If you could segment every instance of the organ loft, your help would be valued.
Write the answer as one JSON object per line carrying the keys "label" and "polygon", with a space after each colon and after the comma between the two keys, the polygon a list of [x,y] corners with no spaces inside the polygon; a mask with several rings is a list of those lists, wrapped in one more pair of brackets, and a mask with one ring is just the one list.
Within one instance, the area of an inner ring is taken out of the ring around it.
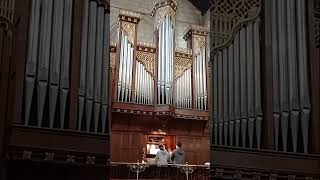
{"label": "organ loft", "polygon": [[[203,24],[185,23],[183,31],[176,26],[180,18],[178,4],[175,0],[162,0],[155,3],[150,15],[143,14],[125,9],[120,9],[115,25],[114,34],[115,38],[110,46],[110,74],[111,120],[111,162],[133,162],[142,161],[152,163],[160,144],[164,145],[167,150],[175,150],[177,142],[181,142],[183,148],[186,152],[186,161],[190,164],[203,164],[209,161],[209,115],[210,105],[208,61],[209,54],[207,50],[208,46],[208,28]],[[149,42],[144,42],[138,38],[139,31],[144,31],[139,27],[144,18],[149,18],[153,24],[150,30],[153,41]],[[177,43],[179,34],[179,41],[184,41],[186,46],[181,48]],[[183,3],[191,3],[187,1],[179,1]]]}

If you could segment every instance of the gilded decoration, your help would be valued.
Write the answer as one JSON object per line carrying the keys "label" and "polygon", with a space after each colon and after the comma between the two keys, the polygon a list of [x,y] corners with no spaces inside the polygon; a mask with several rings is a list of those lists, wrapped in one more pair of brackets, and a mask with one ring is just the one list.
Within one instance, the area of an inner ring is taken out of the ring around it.
{"label": "gilded decoration", "polygon": [[130,22],[124,21],[122,21],[122,30],[127,34],[129,42],[130,41],[133,45],[135,41],[134,42],[135,38],[135,28],[136,24]]}
{"label": "gilded decoration", "polygon": [[154,76],[154,67],[156,55],[155,53],[146,52],[142,51],[137,51],[137,61],[141,62],[144,66],[147,71],[153,76]]}
{"label": "gilded decoration", "polygon": [[184,72],[190,68],[191,68],[192,64],[192,59],[178,56],[176,56],[176,60],[175,73],[175,79],[176,79],[183,75]]}
{"label": "gilded decoration", "polygon": [[193,35],[193,43],[194,55],[196,55],[200,54],[201,50],[206,44],[206,37],[201,35]]}
{"label": "gilded decoration", "polygon": [[242,25],[249,23],[253,21],[260,15],[261,9],[261,0],[210,0],[210,8],[211,20],[210,31],[212,42],[212,51],[215,52],[228,46],[233,40],[236,32],[240,29]]}
{"label": "gilded decoration", "polygon": [[167,15],[171,17],[172,22],[173,26],[175,26],[176,16],[177,5],[176,1],[172,0],[160,0],[155,3],[152,13],[152,16],[155,17],[155,29],[157,29],[164,20]]}

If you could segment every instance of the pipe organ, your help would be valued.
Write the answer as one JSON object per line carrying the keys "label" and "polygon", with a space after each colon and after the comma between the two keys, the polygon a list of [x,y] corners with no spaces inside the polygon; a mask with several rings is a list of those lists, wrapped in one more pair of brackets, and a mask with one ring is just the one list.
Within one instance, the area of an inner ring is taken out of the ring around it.
{"label": "pipe organ", "polygon": [[207,81],[207,76],[208,68],[207,70],[208,64],[206,58],[206,48],[207,50],[206,41],[207,29],[201,26],[195,25],[189,25],[191,26],[187,29],[186,34],[184,37],[185,40],[189,41],[188,45],[190,46],[193,51],[193,67],[192,72],[193,70],[194,85],[193,83],[194,93],[193,91],[195,101],[194,103],[194,107],[199,110],[207,110],[208,108],[208,104]]}
{"label": "pipe organ", "polygon": [[[213,144],[241,147],[256,148],[260,148],[261,144],[262,109],[261,105],[260,64],[260,21],[258,16],[260,11],[260,6],[259,1],[252,0],[250,5],[239,14],[235,13],[238,9],[229,10],[229,4],[219,4],[214,2],[211,11],[211,24],[213,51],[212,59],[213,74],[212,72],[213,80],[212,86],[213,96]],[[239,26],[246,23],[246,27]],[[243,6],[247,2],[241,2]],[[225,16],[233,17],[229,19]],[[234,16],[227,16],[232,14]]]}
{"label": "pipe organ", "polygon": [[[158,43],[158,50],[157,73],[158,77],[157,82],[157,104],[173,104],[173,86],[175,66],[175,41],[174,30],[175,22],[176,6],[177,6],[176,2],[172,1],[170,5],[163,6],[156,4],[152,12],[156,19],[155,28],[156,33],[157,31]],[[163,1],[166,3],[167,1]]]}
{"label": "pipe organ", "polygon": [[[133,84],[135,79],[136,79],[134,71],[136,69],[140,70],[142,74],[141,66],[136,61],[136,52],[135,48],[137,43],[137,36],[136,38],[137,30],[137,25],[140,20],[139,14],[131,12],[125,11],[120,11],[118,22],[118,44],[119,50],[117,53],[117,57],[118,59],[116,64],[118,64],[117,69],[118,76],[117,77],[117,83],[116,100],[122,102],[132,102],[134,97],[138,94],[133,92]],[[140,80],[138,85],[144,85]],[[137,81],[138,80],[143,77],[138,77]]]}
{"label": "pipe organ", "polygon": [[110,55],[115,59],[114,88],[113,93],[115,102],[127,102],[146,105],[169,105],[184,109],[208,110],[207,76],[206,39],[207,29],[199,25],[192,25],[186,30],[184,39],[191,45],[186,48],[175,47],[175,23],[177,4],[174,0],[162,0],[155,3],[152,15],[155,19],[154,29],[155,37],[155,44],[141,42],[137,43],[137,33],[140,17],[138,13],[126,11],[120,11],[118,22],[118,30],[119,36],[117,44],[116,51]]}
{"label": "pipe organ", "polygon": [[192,74],[192,51],[187,49],[177,48],[176,53],[176,57],[175,78],[175,86],[176,92],[175,96],[176,102],[176,107],[181,108],[186,108],[190,109],[193,107],[192,104]]}
{"label": "pipe organ", "polygon": [[135,91],[134,93],[135,103],[144,104],[150,104],[150,105],[154,103],[154,67],[156,55],[156,53],[155,55],[156,49],[154,45],[146,43],[139,43],[138,45],[136,69]]}

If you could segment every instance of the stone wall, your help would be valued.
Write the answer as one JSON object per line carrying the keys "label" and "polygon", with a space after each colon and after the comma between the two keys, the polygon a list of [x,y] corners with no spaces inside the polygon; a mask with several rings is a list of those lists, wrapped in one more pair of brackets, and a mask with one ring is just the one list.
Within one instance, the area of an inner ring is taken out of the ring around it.
{"label": "stone wall", "polygon": [[[115,41],[116,35],[116,25],[117,19],[120,9],[124,9],[141,13],[141,20],[138,27],[138,41],[142,41],[152,43],[154,42],[153,35],[153,31],[154,19],[151,15],[151,11],[152,11],[155,0],[111,0],[111,22],[110,26],[111,30],[111,40]],[[205,16],[201,16],[201,12],[190,2],[187,0],[177,0],[178,6],[176,22],[176,47],[185,47],[187,46],[186,42],[183,38],[186,28],[191,24],[200,24],[204,25],[209,24],[209,19]]]}

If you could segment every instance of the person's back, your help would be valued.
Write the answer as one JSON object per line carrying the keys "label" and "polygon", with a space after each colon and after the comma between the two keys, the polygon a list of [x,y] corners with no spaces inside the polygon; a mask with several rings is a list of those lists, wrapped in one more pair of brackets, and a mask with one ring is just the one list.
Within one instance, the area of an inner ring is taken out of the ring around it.
{"label": "person's back", "polygon": [[178,164],[183,164],[185,161],[185,152],[181,147],[182,145],[179,141],[177,144],[177,147],[172,154],[171,161],[172,159],[173,163]]}
{"label": "person's back", "polygon": [[158,165],[166,165],[168,162],[167,163],[169,156],[168,152],[164,149],[162,145],[158,146],[160,147],[160,149],[157,153],[155,160],[155,163]]}

